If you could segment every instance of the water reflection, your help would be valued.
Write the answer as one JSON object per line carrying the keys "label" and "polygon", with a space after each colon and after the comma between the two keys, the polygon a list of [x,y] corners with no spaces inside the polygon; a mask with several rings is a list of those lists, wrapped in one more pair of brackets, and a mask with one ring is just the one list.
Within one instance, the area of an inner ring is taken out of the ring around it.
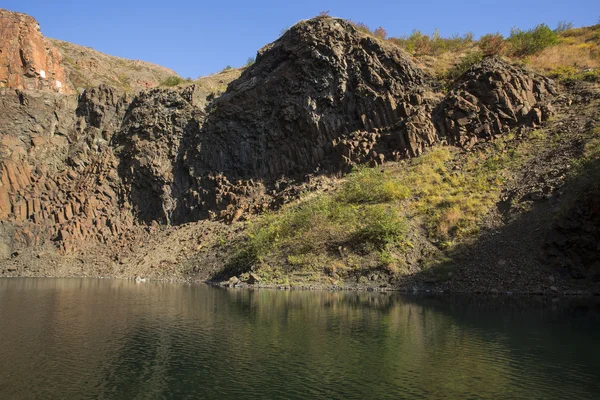
{"label": "water reflection", "polygon": [[208,287],[155,283],[138,284],[126,281],[63,279],[0,279],[0,398],[101,398],[112,399],[183,398],[494,398],[598,398],[600,394],[600,345],[596,339],[600,321],[600,309],[596,301],[504,298],[403,297],[393,294],[342,292],[300,292],[227,290]]}

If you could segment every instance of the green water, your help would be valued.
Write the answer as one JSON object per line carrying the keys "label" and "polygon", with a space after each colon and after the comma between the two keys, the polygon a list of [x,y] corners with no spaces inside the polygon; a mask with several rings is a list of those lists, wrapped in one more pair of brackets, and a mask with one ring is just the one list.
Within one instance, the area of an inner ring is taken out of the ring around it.
{"label": "green water", "polygon": [[396,294],[227,290],[205,286],[101,280],[61,279],[0,279],[0,399],[209,399],[242,398],[288,399],[295,398],[322,399],[600,399],[600,307],[597,301],[511,298],[404,297]]}

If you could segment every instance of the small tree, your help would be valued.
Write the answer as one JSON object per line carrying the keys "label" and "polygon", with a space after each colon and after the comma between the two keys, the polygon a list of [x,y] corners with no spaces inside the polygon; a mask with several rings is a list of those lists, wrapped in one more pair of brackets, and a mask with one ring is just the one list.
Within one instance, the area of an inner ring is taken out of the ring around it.
{"label": "small tree", "polygon": [[415,28],[409,37],[408,36],[409,47],[411,51],[418,55],[423,54],[429,54],[431,49],[431,45],[429,36],[416,29]]}
{"label": "small tree", "polygon": [[381,39],[385,39],[387,36],[387,31],[381,26],[376,29],[375,30],[373,33],[375,36]]}
{"label": "small tree", "polygon": [[478,46],[484,56],[488,56],[499,55],[503,53],[505,49],[505,43],[504,38],[499,32],[494,34],[487,34],[481,37],[478,43]]}
{"label": "small tree", "polygon": [[537,53],[545,48],[558,43],[558,36],[556,32],[552,30],[545,24],[540,24],[531,30],[523,31],[517,28],[511,29],[511,33],[507,41],[510,47],[510,53],[514,56],[520,57]]}
{"label": "small tree", "polygon": [[554,30],[556,33],[560,33],[563,32],[567,30],[573,29],[573,23],[569,21],[560,21],[557,26],[558,27]]}
{"label": "small tree", "polygon": [[328,10],[326,11],[321,11],[319,15],[322,17],[330,16],[329,15],[330,11]]}

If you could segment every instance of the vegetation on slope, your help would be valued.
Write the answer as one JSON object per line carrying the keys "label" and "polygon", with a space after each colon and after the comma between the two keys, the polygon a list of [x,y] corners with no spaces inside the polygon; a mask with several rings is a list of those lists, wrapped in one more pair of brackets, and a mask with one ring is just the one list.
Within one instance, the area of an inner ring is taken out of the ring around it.
{"label": "vegetation on slope", "polygon": [[[438,145],[416,159],[388,165],[384,168],[359,168],[347,176],[338,189],[305,198],[297,203],[285,206],[282,210],[260,217],[248,227],[246,241],[229,266],[231,273],[240,273],[253,268],[265,281],[280,283],[292,275],[308,281],[319,281],[324,275],[336,279],[354,275],[358,280],[378,271],[394,276],[400,276],[412,272],[415,248],[422,252],[431,252],[426,243],[414,243],[423,240],[422,235],[416,233],[424,230],[430,241],[442,249],[451,247],[454,242],[477,232],[479,219],[497,200],[506,173],[501,165],[502,153],[494,150],[477,152],[468,155],[464,162],[457,148]],[[422,260],[424,268],[430,260]]]}
{"label": "vegetation on slope", "polygon": [[[468,153],[451,146],[435,146],[416,158],[373,168],[358,167],[331,190],[310,194],[278,211],[261,216],[248,223],[238,251],[228,264],[226,275],[237,275],[243,278],[251,271],[260,277],[264,283],[289,285],[302,284],[343,284],[349,280],[364,283],[373,278],[399,282],[406,276],[425,271],[437,276],[447,275],[454,248],[477,238],[484,219],[502,199],[502,190],[507,186],[515,186],[524,166],[544,151],[570,146],[573,139],[554,129],[545,128],[524,133],[512,132],[493,142],[480,145]],[[568,189],[574,199],[583,190],[597,190],[600,175],[597,168],[600,157],[600,141],[597,129],[581,137],[587,142],[584,154],[574,165],[572,173],[579,189]],[[513,198],[512,207],[525,211],[529,205]]]}
{"label": "vegetation on slope", "polygon": [[169,77],[176,76],[175,72],[167,68],[150,63],[137,60],[131,60],[105,54],[90,48],[51,38],[52,43],[58,48],[63,57],[63,62],[66,69],[70,83],[76,89],[84,89],[104,84],[126,91],[134,91],[156,86]]}
{"label": "vegetation on slope", "polygon": [[419,60],[430,73],[447,84],[461,75],[471,66],[486,56],[497,55],[509,57],[514,61],[528,65],[537,71],[562,81],[586,80],[595,82],[600,81],[600,25],[573,29],[572,24],[563,22],[553,30],[545,24],[541,24],[529,30],[513,29],[508,37],[495,33],[483,35],[477,41],[471,33],[449,37],[442,37],[437,29],[431,36],[415,29],[409,36],[388,37],[383,28],[372,31],[363,23],[353,23],[361,31],[400,47]]}

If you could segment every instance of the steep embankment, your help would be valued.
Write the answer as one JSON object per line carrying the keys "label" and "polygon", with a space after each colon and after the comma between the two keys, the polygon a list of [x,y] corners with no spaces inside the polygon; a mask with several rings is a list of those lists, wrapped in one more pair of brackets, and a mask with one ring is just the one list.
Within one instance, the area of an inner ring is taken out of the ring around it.
{"label": "steep embankment", "polygon": [[56,47],[62,56],[63,64],[69,81],[74,88],[80,90],[99,86],[102,83],[124,91],[137,91],[156,87],[170,78],[179,76],[175,71],[158,65],[138,60],[132,60],[108,55],[90,48],[55,39],[48,40]]}
{"label": "steep embankment", "polygon": [[[487,58],[472,67],[445,92],[410,56],[393,45],[363,33],[344,20],[320,17],[295,24],[280,39],[260,50],[256,60],[218,96],[228,78],[215,76],[215,91],[197,83],[171,89],[152,89],[129,95],[104,85],[86,90],[79,96],[13,86],[1,90],[1,117],[10,122],[1,126],[0,191],[2,275],[95,275],[205,278],[243,280],[253,284],[354,285],[391,288],[426,287],[460,290],[505,291],[595,289],[595,250],[579,241],[577,222],[555,225],[565,240],[545,239],[553,229],[551,210],[569,175],[567,165],[584,156],[578,149],[593,139],[597,111],[597,90],[593,84],[565,90],[550,80],[498,57]],[[545,245],[558,261],[571,258],[573,248],[586,249],[581,262],[553,267],[536,260]],[[585,240],[596,238],[594,199],[589,200],[581,225],[591,229]],[[377,169],[360,168],[342,180],[336,178],[364,163]],[[582,212],[565,210],[568,222],[578,219]],[[496,234],[504,248],[493,248]],[[527,240],[507,242],[511,234]],[[280,211],[259,217],[255,215],[284,207]],[[528,230],[534,220],[537,225],[533,237]],[[109,79],[98,73],[88,79]]]}

